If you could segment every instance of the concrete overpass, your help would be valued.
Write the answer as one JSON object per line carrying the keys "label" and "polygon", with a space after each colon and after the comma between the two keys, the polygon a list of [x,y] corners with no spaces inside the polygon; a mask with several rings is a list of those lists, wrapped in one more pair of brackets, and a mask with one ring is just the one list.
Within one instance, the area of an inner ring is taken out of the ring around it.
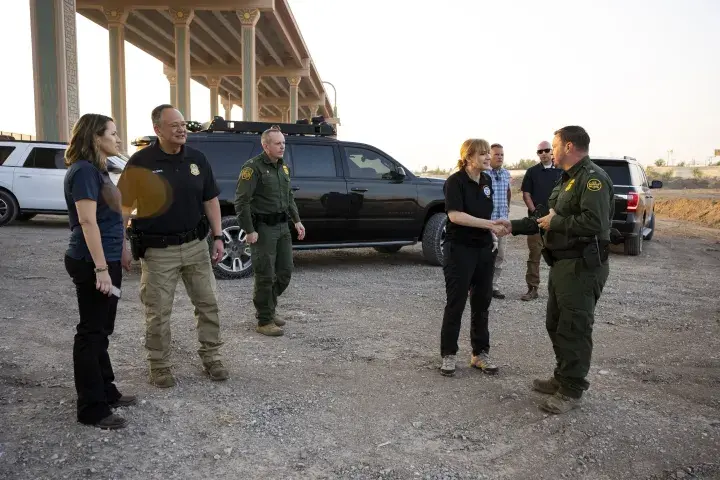
{"label": "concrete overpass", "polygon": [[79,117],[75,17],[76,12],[109,30],[110,84],[112,112],[123,141],[123,148],[127,148],[126,80],[124,42],[127,41],[162,62],[170,87],[170,99],[158,98],[158,104],[167,101],[178,107],[187,120],[208,121],[191,117],[190,78],[210,89],[211,115],[219,115],[218,97],[222,98],[225,119],[230,119],[231,106],[238,105],[243,109],[243,120],[286,122],[321,114],[332,123],[337,123],[329,97],[286,0],[30,0],[35,90],[36,134],[38,139],[67,141],[72,127]]}

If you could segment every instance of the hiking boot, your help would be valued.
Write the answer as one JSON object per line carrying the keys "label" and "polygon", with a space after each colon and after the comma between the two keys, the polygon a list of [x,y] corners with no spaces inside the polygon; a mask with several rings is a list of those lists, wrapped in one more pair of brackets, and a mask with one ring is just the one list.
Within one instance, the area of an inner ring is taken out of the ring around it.
{"label": "hiking boot", "polygon": [[285,325],[286,321],[285,317],[281,315],[275,314],[273,318],[273,323],[278,326],[281,327]]}
{"label": "hiking boot", "polygon": [[228,378],[229,373],[227,369],[221,361],[217,360],[203,364],[205,372],[209,375],[210,379],[214,381],[219,381],[224,380]]}
{"label": "hiking boot", "polygon": [[115,414],[111,414],[97,422],[93,425],[99,428],[109,430],[121,429],[127,426],[128,422],[127,420]]}
{"label": "hiking boot", "polygon": [[501,291],[497,289],[493,289],[492,293],[492,297],[494,298],[501,299],[505,299],[505,295],[500,292]]}
{"label": "hiking boot", "polygon": [[274,323],[270,323],[263,325],[258,325],[256,328],[256,332],[268,336],[282,336],[284,333],[284,331]]}
{"label": "hiking boot", "polygon": [[150,369],[150,383],[155,386],[161,388],[167,388],[174,387],[176,383],[174,377],[171,372],[170,368],[164,367],[165,368]]}
{"label": "hiking boot", "polygon": [[581,398],[573,398],[562,394],[558,391],[552,396],[547,399],[544,403],[540,405],[541,409],[553,414],[564,414],[575,408],[579,407],[581,404]]}
{"label": "hiking boot", "polygon": [[494,374],[498,373],[498,367],[490,361],[489,353],[485,352],[481,352],[477,355],[473,355],[471,358],[470,366],[476,368],[480,369],[484,373],[490,374]]}
{"label": "hiking boot", "polygon": [[456,368],[456,355],[445,355],[442,361],[442,365],[440,369],[440,373],[445,376],[454,376]]}
{"label": "hiking boot", "polygon": [[560,386],[559,382],[553,377],[547,379],[533,379],[533,389],[541,393],[553,395],[557,392]]}
{"label": "hiking boot", "polygon": [[137,398],[134,396],[127,395],[123,395],[113,402],[109,404],[110,408],[118,408],[131,406],[137,404]]}
{"label": "hiking boot", "polygon": [[528,301],[539,298],[538,292],[538,288],[536,287],[529,287],[527,293],[521,296],[521,300],[526,301]]}

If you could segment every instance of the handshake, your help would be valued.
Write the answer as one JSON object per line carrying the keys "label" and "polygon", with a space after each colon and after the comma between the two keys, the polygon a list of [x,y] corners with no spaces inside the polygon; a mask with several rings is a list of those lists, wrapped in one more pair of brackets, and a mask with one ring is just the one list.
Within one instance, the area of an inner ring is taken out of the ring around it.
{"label": "handshake", "polygon": [[[552,219],[556,214],[553,208],[548,210],[541,205],[539,205],[532,213],[531,218],[535,219],[540,229],[546,231],[550,230],[550,223]],[[512,233],[512,226],[510,220],[506,219],[499,219],[492,222],[491,232],[497,237],[501,237]]]}

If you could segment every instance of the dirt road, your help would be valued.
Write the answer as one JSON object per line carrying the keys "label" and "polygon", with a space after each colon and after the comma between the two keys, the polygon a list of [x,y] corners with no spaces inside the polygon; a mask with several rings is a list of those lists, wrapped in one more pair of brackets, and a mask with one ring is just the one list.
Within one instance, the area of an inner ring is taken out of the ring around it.
{"label": "dirt road", "polygon": [[[125,431],[105,432],[76,424],[71,352],[77,310],[74,292],[61,261],[67,238],[66,219],[45,217],[23,226],[2,227],[0,236],[0,479],[188,479],[192,478],[511,479],[583,479],[720,478],[720,247],[717,237],[685,224],[658,222],[658,231],[641,257],[611,256],[611,275],[597,310],[591,383],[583,408],[559,417],[545,415],[537,406],[544,396],[528,389],[532,378],[550,375],[554,357],[544,328],[545,291],[538,302],[523,302],[526,250],[524,237],[510,238],[509,260],[501,283],[508,299],[493,301],[491,309],[492,355],[501,366],[501,375],[491,378],[469,368],[468,311],[460,340],[460,367],[455,379],[439,376],[439,333],[444,302],[442,271],[423,262],[419,247],[406,248],[391,256],[368,250],[295,253],[296,273],[280,308],[291,316],[284,338],[265,338],[253,333],[250,279],[218,282],[229,382],[212,383],[201,373],[191,308],[183,287],[178,287],[173,315],[173,362],[178,385],[172,390],[157,390],[146,383],[142,309],[138,299],[138,273],[126,274],[116,330],[109,347],[121,391],[138,395],[142,404],[119,412],[132,422]],[[542,267],[544,287],[548,268]]]}

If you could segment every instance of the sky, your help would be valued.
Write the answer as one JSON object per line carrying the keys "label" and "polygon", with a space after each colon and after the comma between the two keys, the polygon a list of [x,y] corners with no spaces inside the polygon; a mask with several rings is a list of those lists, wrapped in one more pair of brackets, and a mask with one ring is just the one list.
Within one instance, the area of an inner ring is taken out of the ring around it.
{"label": "sky", "polygon": [[[648,165],[672,152],[674,162],[705,164],[720,144],[720,0],[507,0],[455,0],[442,3],[406,0],[287,0],[322,79],[336,85],[340,139],[370,143],[413,170],[454,167],[465,138],[481,138],[503,144],[507,163],[533,157],[539,141],[552,139],[553,131],[565,125],[581,125],[590,133],[592,155],[629,155]],[[6,47],[0,84],[0,130],[35,134],[29,3],[1,0],[0,43]],[[91,112],[111,114],[108,31],[77,15],[80,114]],[[126,42],[128,139],[152,133],[149,111],[158,104],[169,100],[169,87],[160,62]],[[208,89],[192,81],[192,120],[208,121],[210,112]],[[233,118],[241,118],[241,108],[234,107]]]}

